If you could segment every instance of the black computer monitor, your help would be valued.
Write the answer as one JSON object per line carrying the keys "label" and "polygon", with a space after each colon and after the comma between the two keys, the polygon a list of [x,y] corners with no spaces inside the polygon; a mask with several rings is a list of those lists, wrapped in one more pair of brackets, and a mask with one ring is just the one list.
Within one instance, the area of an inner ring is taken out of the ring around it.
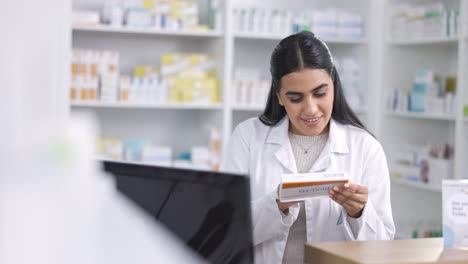
{"label": "black computer monitor", "polygon": [[214,172],[124,163],[107,161],[103,161],[104,170],[114,175],[119,190],[170,230],[205,259],[212,263],[253,263],[253,250],[250,205],[250,190],[248,177],[240,175]]}

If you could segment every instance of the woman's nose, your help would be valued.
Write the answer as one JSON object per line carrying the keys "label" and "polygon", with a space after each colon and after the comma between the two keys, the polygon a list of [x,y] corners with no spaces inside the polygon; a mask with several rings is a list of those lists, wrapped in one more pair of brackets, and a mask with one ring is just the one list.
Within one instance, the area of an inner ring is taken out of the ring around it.
{"label": "woman's nose", "polygon": [[305,107],[304,112],[309,115],[312,115],[318,112],[318,106],[316,101],[312,99],[307,99],[309,100],[305,100]]}

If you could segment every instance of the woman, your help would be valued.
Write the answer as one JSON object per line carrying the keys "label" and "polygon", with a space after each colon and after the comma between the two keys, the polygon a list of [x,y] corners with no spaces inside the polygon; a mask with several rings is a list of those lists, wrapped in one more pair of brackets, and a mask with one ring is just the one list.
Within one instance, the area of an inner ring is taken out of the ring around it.
{"label": "woman", "polygon": [[[391,210],[389,177],[385,154],[380,144],[365,128],[350,108],[345,100],[338,75],[330,52],[327,46],[310,32],[301,32],[283,39],[272,53],[270,69],[272,77],[272,83],[265,111],[260,117],[245,121],[236,128],[231,138],[221,164],[221,170],[247,174],[251,176],[251,187],[255,256],[256,263],[303,263],[304,243],[309,242],[354,240],[388,240],[394,237],[394,225]],[[344,172],[350,177],[350,183],[341,188],[336,187],[329,192],[329,196],[317,199],[307,199],[303,202],[283,203],[278,200],[278,186],[282,174],[290,173],[323,172],[325,171]]]}

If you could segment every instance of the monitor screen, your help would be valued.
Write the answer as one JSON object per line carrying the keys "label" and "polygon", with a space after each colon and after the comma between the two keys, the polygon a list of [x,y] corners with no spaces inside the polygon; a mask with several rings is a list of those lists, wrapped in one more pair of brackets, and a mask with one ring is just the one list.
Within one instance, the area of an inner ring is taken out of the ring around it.
{"label": "monitor screen", "polygon": [[250,209],[250,193],[249,180],[246,176],[208,171],[204,171],[115,162],[103,161],[104,169],[115,177],[118,190],[123,193],[170,230],[205,259],[212,263],[253,263],[253,254],[252,233]]}

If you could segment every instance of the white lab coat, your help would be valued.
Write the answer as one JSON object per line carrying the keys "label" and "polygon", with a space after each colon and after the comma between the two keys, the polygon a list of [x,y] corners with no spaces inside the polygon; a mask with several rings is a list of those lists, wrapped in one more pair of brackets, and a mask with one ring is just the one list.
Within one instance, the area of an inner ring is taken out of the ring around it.
{"label": "white lab coat", "polygon": [[[349,177],[351,182],[367,186],[369,191],[369,198],[361,216],[358,220],[359,226],[359,233],[355,237],[350,227],[345,209],[328,197],[305,200],[307,238],[307,242],[357,240],[389,240],[394,238],[395,229],[391,210],[389,174],[385,155],[380,143],[368,133],[358,128],[331,120],[328,141],[319,157],[309,172],[336,171],[344,171]],[[277,197],[277,187],[283,173],[297,173],[297,169],[288,135],[289,121],[286,115],[276,126],[266,126],[256,117],[240,123],[234,131],[223,156],[220,169],[224,171],[241,173],[250,175],[252,216],[255,263],[281,263],[287,240],[289,229],[298,216],[299,208],[298,204],[291,207],[287,216],[281,214],[275,201]]]}

